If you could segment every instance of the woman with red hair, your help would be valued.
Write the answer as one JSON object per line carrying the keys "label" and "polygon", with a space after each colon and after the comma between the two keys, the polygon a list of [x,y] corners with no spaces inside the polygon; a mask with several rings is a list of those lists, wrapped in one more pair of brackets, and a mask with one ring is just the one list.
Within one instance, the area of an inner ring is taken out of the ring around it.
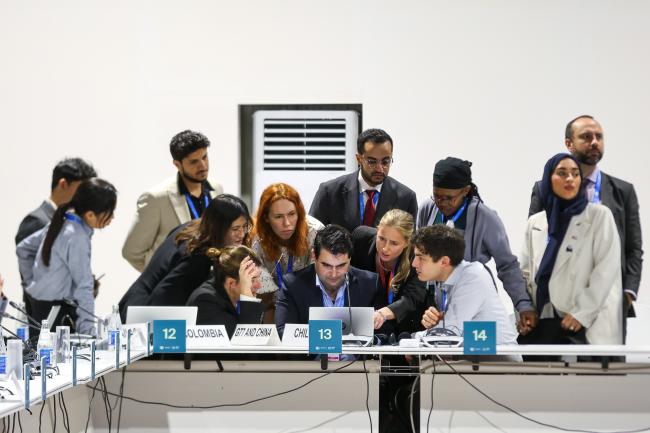
{"label": "woman with red hair", "polygon": [[289,185],[284,183],[276,183],[267,187],[262,193],[256,215],[256,223],[252,233],[252,248],[262,260],[263,264],[261,279],[262,287],[258,290],[258,295],[271,311],[267,311],[264,322],[273,323],[273,313],[275,306],[275,298],[284,274],[299,270],[313,263],[311,251],[316,233],[323,225],[316,219],[306,214],[303,204],[297,191]]}

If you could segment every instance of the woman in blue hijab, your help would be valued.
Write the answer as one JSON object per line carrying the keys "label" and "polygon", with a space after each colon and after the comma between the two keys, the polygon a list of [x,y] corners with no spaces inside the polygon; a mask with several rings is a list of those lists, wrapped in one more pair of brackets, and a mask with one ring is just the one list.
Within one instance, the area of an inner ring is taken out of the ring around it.
{"label": "woman in blue hijab", "polygon": [[527,335],[520,337],[520,344],[622,344],[622,295],[620,265],[620,243],[611,210],[601,205],[587,202],[581,169],[577,160],[570,154],[560,153],[548,160],[545,166],[540,190],[544,210],[530,217],[526,231],[525,242],[520,261],[528,290],[540,318],[539,326]]}

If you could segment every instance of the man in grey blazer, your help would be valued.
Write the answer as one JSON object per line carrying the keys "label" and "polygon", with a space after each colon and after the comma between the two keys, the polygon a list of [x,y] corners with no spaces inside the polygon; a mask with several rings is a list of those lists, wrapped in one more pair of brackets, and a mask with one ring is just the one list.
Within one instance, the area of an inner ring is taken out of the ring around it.
{"label": "man in grey blazer", "polygon": [[207,149],[210,143],[206,136],[198,132],[186,130],[174,136],[169,144],[174,166],[178,171],[176,175],[162,182],[140,196],[137,203],[137,212],[122,249],[122,255],[134,268],[141,272],[148,263],[155,251],[173,229],[179,225],[200,217],[211,199],[222,193],[223,189],[220,184],[208,181],[209,162]]}
{"label": "man in grey blazer", "polygon": [[418,207],[415,192],[388,175],[393,159],[393,142],[391,137],[382,129],[368,129],[360,134],[357,140],[357,152],[356,157],[359,170],[322,183],[315,195],[309,213],[325,225],[336,224],[344,227],[351,232],[360,225],[375,227],[388,210],[396,208],[409,212],[415,220]]}
{"label": "man in grey blazer", "polygon": [[53,170],[50,196],[43,201],[40,206],[32,211],[24,217],[19,226],[15,239],[16,246],[25,238],[49,224],[55,211],[58,206],[71,200],[79,184],[84,180],[97,176],[96,172],[91,164],[79,158],[67,158],[57,163]]}
{"label": "man in grey blazer", "polygon": [[[604,136],[602,127],[592,116],[582,115],[568,122],[565,132],[565,144],[567,148],[579,161],[587,184],[586,190],[590,201],[602,204],[610,209],[614,217],[621,243],[622,286],[625,294],[624,299],[624,312],[634,316],[632,305],[637,296],[641,278],[643,253],[638,201],[633,184],[629,183],[602,172],[597,165],[604,153]],[[539,181],[533,187],[529,212],[530,216],[542,210],[543,206],[539,198]]]}

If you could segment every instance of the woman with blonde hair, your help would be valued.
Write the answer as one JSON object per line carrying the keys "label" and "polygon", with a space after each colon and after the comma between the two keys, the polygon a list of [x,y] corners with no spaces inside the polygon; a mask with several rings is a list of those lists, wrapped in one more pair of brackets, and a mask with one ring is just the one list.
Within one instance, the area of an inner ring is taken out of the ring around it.
{"label": "woman with blonde hair", "polygon": [[282,183],[275,183],[267,187],[262,193],[256,215],[256,222],[252,234],[252,249],[261,258],[263,266],[259,294],[269,310],[266,320],[273,324],[273,313],[275,306],[275,296],[282,283],[282,276],[301,269],[313,263],[311,251],[316,233],[323,225],[316,219],[306,214],[304,206],[298,192],[288,184]]}
{"label": "woman with blonde hair", "polygon": [[213,260],[213,275],[190,295],[187,305],[198,307],[197,324],[201,325],[214,324],[221,324],[225,326],[229,336],[232,337],[237,324],[258,324],[262,322],[265,307],[256,296],[257,292],[260,287],[261,260],[249,247],[241,246],[229,246],[221,249],[213,248],[208,249],[206,255]]}
{"label": "woman with blonde hair", "polygon": [[399,209],[392,209],[383,216],[376,228],[360,226],[352,232],[354,248],[351,264],[358,268],[368,270],[377,273],[384,293],[386,306],[376,311],[374,319],[376,329],[382,327],[386,321],[395,321],[396,330],[412,332],[420,329],[419,316],[423,308],[426,297],[426,283],[420,282],[411,266],[413,250],[410,240],[413,234],[415,225],[412,215]]}

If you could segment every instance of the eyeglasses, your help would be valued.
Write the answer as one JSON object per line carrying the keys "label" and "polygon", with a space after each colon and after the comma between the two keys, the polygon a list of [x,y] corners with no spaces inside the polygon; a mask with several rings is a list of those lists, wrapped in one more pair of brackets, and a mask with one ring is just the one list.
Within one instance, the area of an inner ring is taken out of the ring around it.
{"label": "eyeglasses", "polygon": [[563,179],[567,179],[570,176],[574,178],[580,178],[580,172],[578,169],[570,170],[563,169],[559,169],[554,172],[554,174]]}
{"label": "eyeglasses", "polygon": [[463,191],[462,191],[455,195],[443,195],[437,194],[434,192],[431,197],[431,199],[435,202],[441,203],[442,202],[452,202],[463,195]]}
{"label": "eyeglasses", "polygon": [[390,167],[394,161],[392,157],[383,159],[379,161],[373,158],[365,158],[364,156],[363,160],[369,168],[373,169],[378,165],[376,164],[380,164],[382,168],[386,169]]}

